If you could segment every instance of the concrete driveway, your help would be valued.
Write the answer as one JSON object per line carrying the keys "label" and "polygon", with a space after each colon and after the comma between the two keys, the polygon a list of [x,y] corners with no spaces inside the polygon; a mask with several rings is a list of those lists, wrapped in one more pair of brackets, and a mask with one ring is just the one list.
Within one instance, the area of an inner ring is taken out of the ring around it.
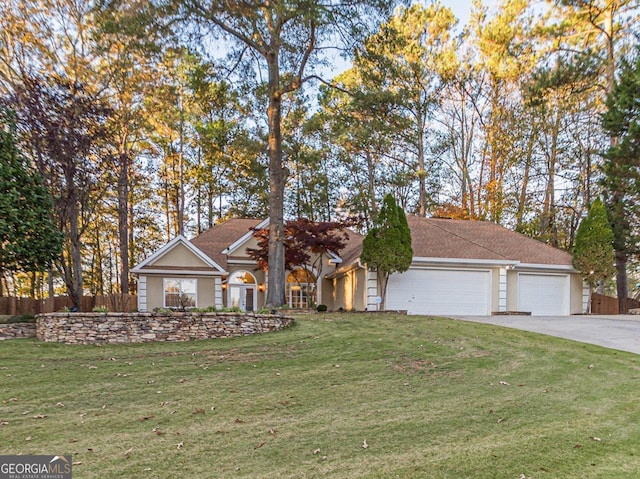
{"label": "concrete driveway", "polygon": [[556,316],[517,316],[455,316],[454,319],[458,319],[497,325],[554,336],[605,347],[640,354],[640,316],[634,315],[622,315],[606,316],[600,315]]}

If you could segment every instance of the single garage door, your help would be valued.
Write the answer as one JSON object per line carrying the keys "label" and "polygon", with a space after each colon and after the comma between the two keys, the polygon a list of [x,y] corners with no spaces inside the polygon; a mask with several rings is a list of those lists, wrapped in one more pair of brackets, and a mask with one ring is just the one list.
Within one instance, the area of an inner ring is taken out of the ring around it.
{"label": "single garage door", "polygon": [[409,314],[458,315],[487,315],[491,313],[491,272],[487,270],[416,269],[411,269],[404,273],[391,275],[387,289],[387,309],[407,310]]}
{"label": "single garage door", "polygon": [[568,315],[570,311],[569,308],[569,279],[568,275],[545,274],[529,273],[519,273],[518,282],[518,311],[531,312],[532,315],[548,316],[555,315]]}

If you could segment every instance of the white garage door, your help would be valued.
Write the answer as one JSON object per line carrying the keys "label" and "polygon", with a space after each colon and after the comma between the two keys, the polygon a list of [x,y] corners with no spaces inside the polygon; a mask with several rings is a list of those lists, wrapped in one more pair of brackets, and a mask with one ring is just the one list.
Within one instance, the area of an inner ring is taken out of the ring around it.
{"label": "white garage door", "polygon": [[416,269],[412,269],[404,273],[391,275],[387,290],[387,309],[407,310],[409,314],[458,315],[487,315],[491,313],[491,272],[486,270]]}
{"label": "white garage door", "polygon": [[532,315],[548,316],[553,315],[568,315],[570,311],[569,308],[569,280],[568,275],[540,274],[527,273],[519,273],[518,302],[518,311],[531,312]]}

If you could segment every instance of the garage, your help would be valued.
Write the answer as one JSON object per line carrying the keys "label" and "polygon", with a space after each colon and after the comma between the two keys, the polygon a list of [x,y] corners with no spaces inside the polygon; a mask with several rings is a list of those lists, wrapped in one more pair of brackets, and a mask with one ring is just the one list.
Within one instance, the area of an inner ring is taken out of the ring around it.
{"label": "garage", "polygon": [[518,310],[540,316],[567,315],[570,313],[569,302],[570,286],[568,274],[519,273],[518,278]]}
{"label": "garage", "polygon": [[407,310],[409,314],[457,315],[487,315],[491,313],[491,272],[487,270],[434,269],[411,269],[402,274],[395,274],[390,277],[387,290],[387,309]]}

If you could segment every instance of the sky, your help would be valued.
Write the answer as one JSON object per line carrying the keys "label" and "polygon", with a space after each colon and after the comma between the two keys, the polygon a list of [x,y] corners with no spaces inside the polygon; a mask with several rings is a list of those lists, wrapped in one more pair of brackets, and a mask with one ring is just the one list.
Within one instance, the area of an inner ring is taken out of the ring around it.
{"label": "sky", "polygon": [[459,21],[459,27],[464,26],[468,22],[470,15],[470,11],[473,3],[469,0],[441,0],[441,5],[451,8],[454,14]]}
{"label": "sky", "polygon": [[[440,0],[441,5],[448,7],[452,10],[455,16],[458,20],[458,28],[462,29],[469,20],[472,6],[472,0]],[[349,68],[350,64],[341,59],[336,57],[331,66],[324,70],[323,75],[326,78],[332,78],[338,74]],[[482,4],[489,6],[490,10],[499,0],[483,0]],[[430,0],[422,0],[428,4]]]}

